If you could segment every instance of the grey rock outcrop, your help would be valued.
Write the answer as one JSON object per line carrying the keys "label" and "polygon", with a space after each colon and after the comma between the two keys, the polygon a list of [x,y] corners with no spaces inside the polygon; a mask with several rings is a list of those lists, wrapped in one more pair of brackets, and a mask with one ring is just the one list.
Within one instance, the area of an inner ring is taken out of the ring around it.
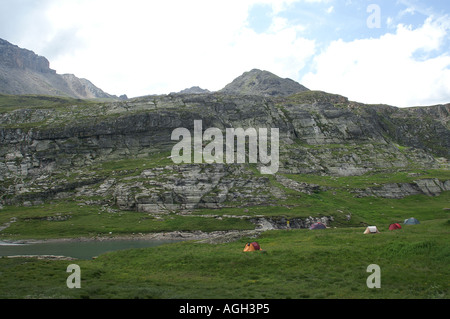
{"label": "grey rock outcrop", "polygon": [[369,188],[357,190],[354,191],[358,197],[362,197],[371,196],[387,198],[393,198],[397,199],[412,195],[424,194],[430,196],[438,196],[441,192],[450,190],[450,180],[445,181],[441,181],[438,179],[422,179],[414,181],[413,183],[391,183]]}
{"label": "grey rock outcrop", "polygon": [[258,230],[286,229],[302,229],[309,228],[313,224],[318,222],[323,223],[327,228],[334,219],[332,216],[314,217],[310,216],[305,218],[292,218],[288,219],[284,217],[278,218],[254,218],[250,219],[256,226],[257,231]]}

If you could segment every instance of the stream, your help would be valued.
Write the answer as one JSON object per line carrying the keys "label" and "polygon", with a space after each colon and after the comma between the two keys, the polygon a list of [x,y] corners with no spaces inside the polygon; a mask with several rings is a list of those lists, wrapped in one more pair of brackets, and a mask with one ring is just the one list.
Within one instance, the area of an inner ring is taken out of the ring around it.
{"label": "stream", "polygon": [[180,240],[130,239],[110,240],[72,241],[45,242],[31,243],[25,243],[27,244],[0,241],[0,256],[8,256],[27,255],[40,256],[45,255],[69,257],[79,259],[91,259],[107,252],[127,249],[153,247],[178,241]]}

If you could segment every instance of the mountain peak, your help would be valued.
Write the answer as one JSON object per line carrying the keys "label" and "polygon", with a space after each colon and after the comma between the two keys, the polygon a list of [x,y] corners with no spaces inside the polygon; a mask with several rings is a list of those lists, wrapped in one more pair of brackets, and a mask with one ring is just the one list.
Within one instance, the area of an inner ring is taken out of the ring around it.
{"label": "mountain peak", "polygon": [[179,92],[172,94],[197,94],[210,93],[210,91],[206,89],[203,89],[198,86],[194,86],[190,88],[187,88]]}
{"label": "mountain peak", "polygon": [[87,80],[78,78],[72,74],[57,74],[55,70],[51,69],[49,61],[44,57],[38,55],[32,51],[27,49],[21,48],[3,39],[0,39],[0,93],[5,94],[35,94],[65,96],[84,99],[95,98],[109,98],[116,99],[116,97],[105,92],[100,89]]}
{"label": "mountain peak", "polygon": [[257,69],[256,68],[249,71],[245,72],[223,88],[221,92],[228,94],[246,94],[253,95],[276,96],[286,96],[305,91],[309,91],[309,89],[289,78],[282,78],[268,71]]}

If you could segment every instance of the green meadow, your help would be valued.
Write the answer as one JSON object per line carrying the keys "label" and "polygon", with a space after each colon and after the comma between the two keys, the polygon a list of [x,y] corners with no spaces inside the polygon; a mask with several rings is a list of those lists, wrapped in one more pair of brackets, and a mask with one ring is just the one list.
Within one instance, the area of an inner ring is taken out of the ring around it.
{"label": "green meadow", "polygon": [[[0,258],[0,298],[67,298],[86,299],[121,298],[166,299],[179,298],[210,299],[214,298],[277,299],[379,299],[445,299],[449,298],[450,266],[450,192],[443,192],[437,196],[415,195],[397,199],[369,197],[356,197],[352,190],[367,187],[379,183],[411,181],[411,174],[400,172],[393,174],[379,173],[357,177],[332,177],[289,175],[292,179],[323,185],[324,189],[310,195],[286,190],[288,196],[273,206],[231,207],[218,210],[210,209],[197,210],[190,215],[172,213],[158,216],[130,211],[109,210],[99,205],[83,205],[76,201],[58,200],[30,207],[6,206],[0,212],[0,225],[16,220],[0,233],[0,240],[7,240],[120,236],[161,232],[201,230],[205,232],[224,230],[249,230],[255,228],[247,216],[264,216],[274,218],[299,218],[311,216],[332,216],[334,220],[329,228],[321,230],[298,229],[265,231],[257,238],[244,238],[228,243],[214,244],[186,241],[149,248],[134,249],[105,253],[92,260],[40,260],[32,258]],[[67,265],[77,263],[82,271],[80,289],[70,289],[66,287]],[[381,288],[368,288],[366,281],[371,274],[366,268],[372,264],[379,265],[381,272]],[[421,221],[419,225],[404,225],[401,230],[388,231],[389,224],[402,221],[412,216]],[[414,172],[424,177],[448,179],[448,172],[439,170]],[[257,240],[264,251],[243,252],[245,243]],[[363,235],[367,225],[376,225],[381,233]],[[104,166],[109,173],[116,167]],[[273,179],[274,185],[282,187]]]}
{"label": "green meadow", "polygon": [[[418,225],[408,225],[397,231],[381,230],[380,234],[364,235],[361,227],[314,230],[303,229],[266,231],[257,240],[264,251],[243,252],[244,244],[255,239],[247,238],[224,244],[209,244],[193,242],[183,242],[150,248],[136,249],[106,253],[93,260],[62,261],[25,258],[0,258],[0,298],[127,298],[150,298],[165,299],[178,298],[211,299],[217,298],[274,299],[321,299],[336,298],[369,299],[374,298],[413,299],[448,298],[450,267],[450,248],[448,244],[450,225],[450,219],[436,219],[422,222]],[[68,289],[66,285],[67,274],[66,269],[70,263],[75,263],[81,267],[81,289]],[[380,267],[381,288],[368,288],[366,281],[371,274],[366,268],[373,263]]]}

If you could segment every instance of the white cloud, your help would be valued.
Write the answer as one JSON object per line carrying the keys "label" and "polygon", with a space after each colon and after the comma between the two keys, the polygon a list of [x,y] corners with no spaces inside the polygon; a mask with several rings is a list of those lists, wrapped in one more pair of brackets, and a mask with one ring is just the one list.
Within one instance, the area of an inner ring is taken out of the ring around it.
{"label": "white cloud", "polygon": [[84,48],[62,55],[51,61],[54,68],[59,72],[75,72],[80,76],[88,78],[106,91],[116,94],[126,93],[131,96],[156,93],[169,93],[164,90],[182,88],[190,83],[196,86],[202,76],[205,81],[211,77],[215,64],[220,69],[220,64],[226,61],[223,50],[226,44],[230,42],[246,21],[246,7],[227,3],[219,5],[210,1],[198,1],[194,3],[186,1],[137,1],[131,0],[126,2],[120,1],[89,1],[57,3],[48,14],[56,30],[77,26],[78,34],[87,44]]}
{"label": "white cloud", "polygon": [[[234,0],[221,3],[207,0],[195,1],[147,1],[131,0],[126,2],[101,0],[93,1],[81,0],[77,2],[57,2],[47,13],[56,33],[48,35],[47,46],[53,49],[56,45],[52,40],[61,38],[56,31],[70,30],[83,45],[79,48],[58,55],[51,59],[51,66],[59,73],[74,73],[78,76],[87,78],[99,87],[112,94],[126,94],[131,97],[140,95],[168,93],[196,85],[212,90],[219,90],[236,77],[253,68],[266,69],[284,77],[296,78],[298,70],[303,67],[305,60],[314,54],[315,41],[299,38],[296,33],[301,30],[301,26],[291,26],[282,18],[274,18],[271,26],[266,33],[257,34],[247,27],[248,8],[257,0],[238,1]],[[273,4],[277,11],[295,1],[287,0]]]}
{"label": "white cloud", "polygon": [[434,20],[429,17],[421,27],[414,29],[398,24],[395,34],[386,34],[376,39],[365,39],[346,42],[340,40],[332,42],[325,51],[314,59],[315,71],[306,74],[302,80],[303,84],[309,88],[327,91],[344,95],[353,100],[366,103],[384,103],[401,107],[436,104],[445,100],[450,101],[450,56],[446,53],[420,60],[415,58],[414,53],[421,52],[428,54],[438,52],[444,38],[448,36],[449,26],[445,19]]}
{"label": "white cloud", "polygon": [[405,9],[399,13],[399,16],[402,16],[410,14],[410,15],[414,15],[416,11],[415,8],[411,7],[409,7]]}
{"label": "white cloud", "polygon": [[[449,85],[449,56],[442,48],[448,37],[450,26],[448,16],[439,19],[431,18],[418,28],[396,24],[397,18],[385,17],[391,33],[376,39],[363,39],[345,42],[341,40],[334,41],[320,54],[316,56],[310,73],[299,79],[298,74],[316,53],[321,39],[304,38],[307,22],[301,25],[281,14],[298,2],[318,3],[318,12],[333,11],[338,3],[331,0],[231,0],[224,2],[205,0],[184,1],[180,0],[155,1],[131,0],[125,2],[117,0],[45,0],[45,6],[27,6],[26,17],[34,17],[33,24],[21,24],[19,40],[10,42],[46,55],[58,73],[71,73],[88,79],[107,92],[118,95],[124,93],[131,97],[148,94],[168,93],[196,85],[212,90],[219,90],[240,74],[253,68],[265,69],[283,77],[289,77],[312,89],[322,90],[345,95],[354,100],[370,103],[385,103],[401,106],[428,104],[450,100]],[[253,5],[262,3],[270,6],[272,23],[264,32],[254,32],[249,26],[248,15]],[[11,19],[23,21],[27,19],[16,13]],[[13,31],[14,22],[3,21],[3,26],[11,23]],[[29,4],[33,0],[23,0]],[[9,17],[6,12],[1,17]]]}

